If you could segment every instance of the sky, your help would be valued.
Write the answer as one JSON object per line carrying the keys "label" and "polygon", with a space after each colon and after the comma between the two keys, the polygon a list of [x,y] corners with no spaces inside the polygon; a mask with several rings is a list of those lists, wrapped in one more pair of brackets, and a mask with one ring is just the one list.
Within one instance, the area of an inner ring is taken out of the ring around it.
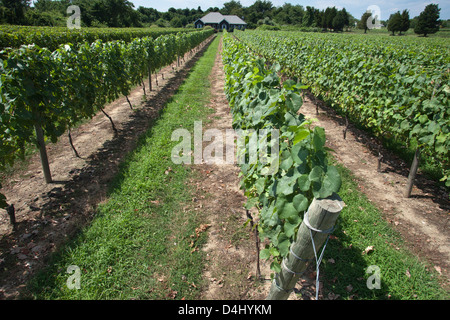
{"label": "sky", "polygon": [[[426,5],[433,3],[438,4],[441,9],[440,14],[440,18],[445,20],[450,18],[450,0],[436,0],[432,1],[424,0],[360,0],[358,1],[352,0],[270,0],[274,6],[279,7],[285,3],[289,3],[294,5],[298,4],[304,6],[312,6],[319,9],[323,9],[334,6],[339,9],[344,8],[356,18],[359,19],[362,15],[369,7],[374,5],[380,8],[381,20],[387,20],[391,14],[405,9],[409,10],[410,19],[417,16],[422,12]],[[197,9],[199,5],[205,11],[210,7],[215,7],[222,8],[224,3],[231,1],[229,0],[162,0],[158,1],[152,0],[129,0],[134,4],[136,9],[140,6],[156,9],[161,12],[167,12],[169,8],[183,9],[187,8],[192,9]],[[240,0],[239,2],[245,7],[251,6],[256,0]]]}

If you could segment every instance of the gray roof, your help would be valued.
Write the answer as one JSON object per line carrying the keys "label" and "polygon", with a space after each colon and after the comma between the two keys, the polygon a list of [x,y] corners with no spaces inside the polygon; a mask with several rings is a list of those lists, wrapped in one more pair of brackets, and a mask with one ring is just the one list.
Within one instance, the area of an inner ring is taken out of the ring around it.
{"label": "gray roof", "polygon": [[246,24],[246,22],[244,21],[239,17],[235,15],[226,15],[225,14],[224,19],[231,24]]}
{"label": "gray roof", "polygon": [[211,12],[206,15],[200,19],[203,23],[207,24],[208,23],[213,24],[211,23],[216,23],[218,24],[224,20],[226,20],[229,24],[246,25],[246,22],[242,20],[242,19],[235,15],[222,15],[221,13],[217,12]]}

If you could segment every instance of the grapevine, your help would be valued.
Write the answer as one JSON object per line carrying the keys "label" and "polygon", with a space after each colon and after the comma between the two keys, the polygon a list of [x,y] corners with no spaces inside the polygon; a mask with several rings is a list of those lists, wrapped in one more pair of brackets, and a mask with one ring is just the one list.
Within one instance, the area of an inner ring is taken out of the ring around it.
{"label": "grapevine", "polygon": [[[154,70],[169,64],[176,59],[177,54],[182,53],[198,45],[213,33],[210,29],[181,35],[164,35],[156,39],[145,37],[126,42],[121,40],[109,41],[97,40],[90,44],[86,42],[75,46],[66,43],[53,51],[37,45],[24,45],[17,49],[8,48],[0,52],[0,73],[1,77],[0,88],[0,170],[14,163],[15,159],[23,157],[24,146],[30,143],[43,147],[45,141],[38,141],[36,133],[42,129],[45,139],[56,142],[60,136],[83,119],[91,119],[108,102],[112,101],[121,95],[128,95],[133,85],[141,83],[148,70]],[[4,195],[0,195],[0,207],[6,207],[6,200]]]}
{"label": "grapevine", "polygon": [[450,110],[449,106],[450,88],[450,59],[448,43],[443,42],[439,39],[428,39],[426,43],[420,39],[404,39],[394,42],[390,39],[352,36],[354,41],[349,41],[349,36],[276,32],[270,34],[257,32],[236,32],[237,36],[254,50],[273,62],[277,61],[288,76],[295,77],[309,86],[314,94],[321,96],[330,103],[332,107],[355,123],[364,127],[375,135],[384,139],[394,139],[407,148],[412,145],[417,145],[442,172],[442,180],[450,188]]}
{"label": "grapevine", "polygon": [[[261,239],[270,239],[270,244],[261,250],[260,257],[263,259],[274,258],[270,269],[279,273],[281,259],[287,255],[302,221],[303,215],[314,198],[325,198],[340,190],[341,178],[336,168],[328,164],[324,129],[319,127],[311,128],[311,124],[299,111],[303,103],[301,93],[305,87],[292,80],[288,80],[281,84],[276,72],[281,69],[276,64],[271,68],[266,67],[264,59],[255,59],[246,45],[237,42],[228,35],[224,39],[224,59],[226,79],[225,89],[233,117],[233,129],[238,130],[266,130],[269,134],[267,140],[270,140],[275,131],[279,132],[279,153],[267,161],[260,159],[251,162],[248,156],[252,137],[246,137],[244,148],[237,151],[247,155],[247,160],[241,166],[241,184],[247,198],[246,208],[256,207],[259,211],[258,229]],[[278,169],[272,172],[268,168],[275,164]]]}

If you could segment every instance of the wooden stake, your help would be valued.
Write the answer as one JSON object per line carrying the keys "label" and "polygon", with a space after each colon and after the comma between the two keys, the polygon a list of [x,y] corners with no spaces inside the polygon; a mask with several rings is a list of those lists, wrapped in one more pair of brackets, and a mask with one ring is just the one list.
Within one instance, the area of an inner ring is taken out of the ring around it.
{"label": "wooden stake", "polygon": [[150,64],[148,68],[149,84],[149,91],[152,91],[152,81],[151,76],[152,70],[151,72],[151,68]]}
{"label": "wooden stake", "polygon": [[417,147],[414,157],[410,170],[408,178],[407,185],[405,190],[404,197],[409,198],[411,195],[412,187],[413,187],[417,172],[420,160],[420,149],[418,148]]}
{"label": "wooden stake", "polygon": [[44,134],[42,128],[39,124],[35,124],[35,129],[40,155],[43,171],[46,182],[47,183],[51,183],[52,179],[49,164],[48,159],[45,142],[44,138]]}
{"label": "wooden stake", "polygon": [[259,254],[260,250],[260,245],[259,238],[258,229],[257,225],[254,224],[254,221],[252,216],[249,211],[250,210],[246,210],[246,214],[250,221],[251,229],[255,230],[254,231],[255,238],[256,254],[256,277],[257,279],[261,279],[260,262]]}
{"label": "wooden stake", "polygon": [[[294,288],[301,275],[306,269],[309,263],[315,256],[311,239],[311,232],[304,219],[298,231],[296,241],[291,245],[290,252],[283,262],[281,272],[276,274],[271,287],[267,300],[287,300]],[[314,199],[308,210],[309,223],[314,229],[325,231],[333,228],[339,215],[345,204],[337,194],[335,194],[325,199]],[[315,231],[312,231],[312,237],[316,250],[319,251],[320,247],[323,245],[329,234]]]}
{"label": "wooden stake", "polygon": [[73,142],[71,134],[71,131],[69,127],[68,132],[68,134],[69,142],[74,152],[76,157],[79,158],[81,158],[74,145]]}
{"label": "wooden stake", "polygon": [[112,127],[112,128],[114,131],[116,135],[118,132],[111,117],[102,109],[104,108],[100,108],[100,109],[106,117],[110,120]]}
{"label": "wooden stake", "polygon": [[146,97],[146,89],[144,80],[142,79],[141,81],[143,89],[144,96]]}
{"label": "wooden stake", "polygon": [[348,117],[346,115],[345,119],[346,125],[344,129],[343,130],[343,137],[344,141],[346,139],[346,135],[349,125]]}
{"label": "wooden stake", "polygon": [[13,204],[12,204],[8,206],[7,206],[6,210],[10,218],[10,222],[13,227],[14,232],[17,229],[15,213],[15,208]]}
{"label": "wooden stake", "polygon": [[381,166],[383,158],[383,156],[381,150],[381,145],[379,145],[378,150],[378,161],[377,172],[381,172]]}
{"label": "wooden stake", "polygon": [[127,101],[131,109],[132,111],[133,109],[132,105],[127,95],[125,95]]}

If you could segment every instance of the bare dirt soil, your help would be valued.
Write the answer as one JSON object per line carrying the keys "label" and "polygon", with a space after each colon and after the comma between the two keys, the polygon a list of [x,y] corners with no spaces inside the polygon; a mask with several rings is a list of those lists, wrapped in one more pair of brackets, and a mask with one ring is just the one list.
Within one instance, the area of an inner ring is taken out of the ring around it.
{"label": "bare dirt soil", "polygon": [[175,64],[164,68],[152,77],[152,91],[149,91],[149,79],[145,80],[146,98],[142,87],[136,87],[128,97],[133,107],[132,110],[124,96],[106,106],[104,110],[113,120],[118,133],[114,133],[108,118],[101,111],[91,120],[82,124],[71,133],[74,144],[81,158],[76,157],[71,147],[67,136],[62,137],[58,142],[47,146],[51,172],[54,182],[50,184],[45,183],[38,153],[34,154],[23,169],[17,170],[3,182],[2,193],[6,195],[8,203],[14,205],[17,223],[16,230],[12,228],[9,218],[5,210],[0,210],[0,299],[20,299],[21,290],[24,290],[26,280],[44,265],[49,254],[54,251],[67,239],[91,221],[97,205],[107,198],[107,186],[118,171],[119,165],[129,151],[134,149],[139,136],[148,130],[152,123],[158,116],[160,111],[176,91],[212,39],[210,38],[183,58],[179,67]]}

